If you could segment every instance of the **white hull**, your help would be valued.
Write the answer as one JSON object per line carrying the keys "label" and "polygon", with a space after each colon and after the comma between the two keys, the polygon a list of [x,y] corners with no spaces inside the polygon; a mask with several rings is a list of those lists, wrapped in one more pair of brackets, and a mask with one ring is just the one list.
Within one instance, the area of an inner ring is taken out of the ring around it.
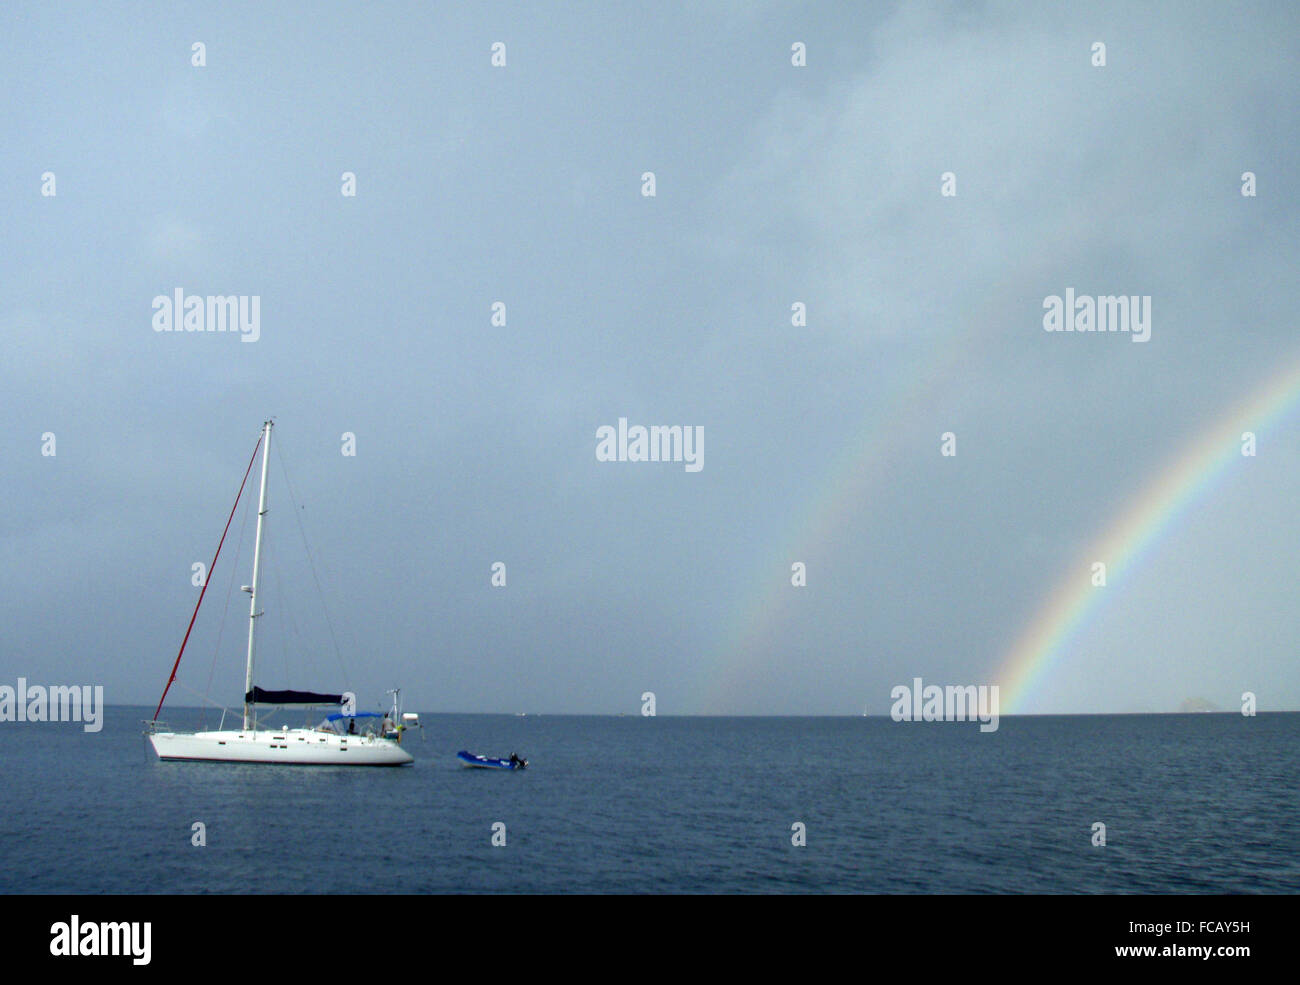
{"label": "white hull", "polygon": [[191,733],[155,732],[148,734],[154,749],[160,760],[176,760],[307,765],[398,766],[412,763],[414,758],[395,742],[370,735],[341,735],[309,729],[296,728],[284,730],[260,730],[256,732],[239,730],[212,731]]}

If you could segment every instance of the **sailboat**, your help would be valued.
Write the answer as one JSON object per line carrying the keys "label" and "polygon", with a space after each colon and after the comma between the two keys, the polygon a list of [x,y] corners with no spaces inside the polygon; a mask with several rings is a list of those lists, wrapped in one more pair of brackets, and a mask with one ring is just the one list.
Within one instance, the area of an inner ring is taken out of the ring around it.
{"label": "sailboat", "polygon": [[[255,640],[258,617],[258,592],[261,570],[262,543],[267,512],[268,461],[273,421],[265,421],[213,561],[214,567],[260,447],[262,456],[260,489],[251,585],[243,587],[251,595],[242,727],[225,730],[225,712],[217,731],[175,731],[157,718],[173,682],[211,574],[211,567],[154,718],[146,723],[148,739],[160,760],[316,765],[399,766],[413,763],[413,757],[399,744],[404,729],[418,726],[418,715],[400,713],[399,691],[393,690],[393,706],[380,729],[357,730],[357,720],[380,716],[355,710],[355,696],[350,692],[334,694],[289,690],[266,690],[254,685]],[[258,722],[257,707],[260,703],[279,707],[337,705],[343,708],[314,728],[269,728]]]}

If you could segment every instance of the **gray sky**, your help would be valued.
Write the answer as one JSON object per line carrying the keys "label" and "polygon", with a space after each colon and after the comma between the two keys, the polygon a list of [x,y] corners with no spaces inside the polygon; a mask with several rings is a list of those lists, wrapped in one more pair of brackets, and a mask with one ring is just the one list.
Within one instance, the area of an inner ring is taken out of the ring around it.
{"label": "gray sky", "polygon": [[[0,11],[3,380],[0,682],[103,683],[109,703],[153,703],[165,680],[196,595],[189,566],[209,560],[263,417],[272,415],[347,671],[340,671],[278,465],[273,464],[262,686],[355,689],[367,706],[400,683],[412,708],[452,711],[629,712],[652,690],[660,713],[886,714],[898,682],[986,684],[1069,571],[1087,579],[1092,545],[1183,448],[1241,407],[1300,352],[1296,331],[1298,11],[1290,5],[893,5],[576,5],[5,5]],[[1024,711],[1165,711],[1194,696],[1231,708],[1248,688],[1265,709],[1300,707],[1295,547],[1300,540],[1300,414],[1287,414],[1105,595]],[[252,523],[219,563],[179,680],[232,705],[241,690]],[[1151,340],[1043,331],[1043,299],[1066,291],[1152,296]],[[175,292],[261,297],[261,338],[152,331],[152,298]],[[596,429],[619,421],[704,428],[704,466],[596,461]],[[507,587],[490,586],[492,562],[507,563]],[[938,454],[944,431],[957,434],[957,457]],[[790,586],[794,561],[807,564],[807,588]],[[340,195],[342,172],[357,174],[357,196]],[[793,302],[807,304],[808,326],[790,325]],[[1246,170],[1257,173],[1257,197],[1240,195]],[[507,325],[489,323],[494,301],[507,304]],[[356,434],[356,457],[340,454],[342,433]],[[506,43],[506,67],[489,63],[495,41]],[[807,45],[807,66],[791,66],[793,43]]]}

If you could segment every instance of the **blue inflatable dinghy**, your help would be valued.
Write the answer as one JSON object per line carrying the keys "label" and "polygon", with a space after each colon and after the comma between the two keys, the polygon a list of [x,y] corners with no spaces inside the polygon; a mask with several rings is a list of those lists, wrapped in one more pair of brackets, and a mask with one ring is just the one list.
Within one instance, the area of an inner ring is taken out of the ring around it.
{"label": "blue inflatable dinghy", "polygon": [[528,764],[526,759],[521,758],[513,753],[509,759],[493,758],[473,754],[463,750],[456,755],[466,767],[510,770],[526,768]]}

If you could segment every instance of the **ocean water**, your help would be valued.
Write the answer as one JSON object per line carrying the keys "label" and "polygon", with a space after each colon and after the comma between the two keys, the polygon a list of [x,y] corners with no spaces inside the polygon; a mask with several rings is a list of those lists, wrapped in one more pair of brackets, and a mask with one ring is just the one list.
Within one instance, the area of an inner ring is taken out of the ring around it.
{"label": "ocean water", "polygon": [[[0,890],[9,893],[513,893],[1294,893],[1300,890],[1300,714],[1004,717],[997,733],[981,734],[976,724],[896,723],[884,718],[672,718],[423,714],[424,729],[404,740],[417,762],[403,769],[317,768],[157,762],[140,731],[147,708],[110,707],[102,733],[86,734],[78,724],[0,724],[0,766],[5,796],[0,818]],[[517,751],[532,761],[524,772],[467,770],[454,757],[461,748],[494,756]],[[207,847],[190,845],[194,821],[206,824]],[[1090,844],[1095,821],[1106,824],[1106,847]],[[506,846],[490,844],[495,822],[505,823]],[[806,825],[806,846],[791,845],[794,823]],[[198,714],[170,711],[172,725]]]}

